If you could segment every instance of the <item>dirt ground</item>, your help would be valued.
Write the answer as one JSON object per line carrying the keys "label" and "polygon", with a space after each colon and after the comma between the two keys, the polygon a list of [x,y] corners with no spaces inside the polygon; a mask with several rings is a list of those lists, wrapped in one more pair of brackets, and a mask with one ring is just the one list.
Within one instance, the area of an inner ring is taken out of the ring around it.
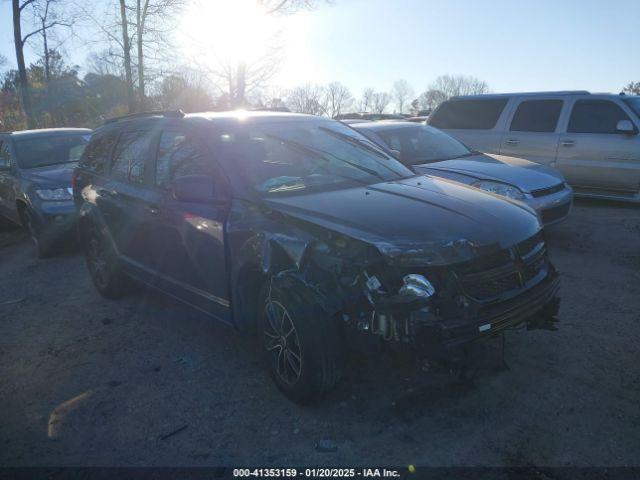
{"label": "dirt ground", "polygon": [[506,336],[506,359],[510,369],[500,368],[500,340],[485,341],[481,366],[473,381],[461,382],[446,373],[423,373],[381,361],[354,366],[338,389],[321,403],[307,408],[293,405],[280,395],[264,371],[254,342],[170,300],[142,291],[116,302],[100,299],[92,285],[80,254],[69,252],[44,260],[34,259],[20,230],[6,229],[0,232],[0,466],[42,465],[122,466],[253,465],[370,465],[603,466],[640,465],[640,207],[579,201],[568,221],[548,230],[552,258],[562,275],[560,324],[558,332],[514,330]]}

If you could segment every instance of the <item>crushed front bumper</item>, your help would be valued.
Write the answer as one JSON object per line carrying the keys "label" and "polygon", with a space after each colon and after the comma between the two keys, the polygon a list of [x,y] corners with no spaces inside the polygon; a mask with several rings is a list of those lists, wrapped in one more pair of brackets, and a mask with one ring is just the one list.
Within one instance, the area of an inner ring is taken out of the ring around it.
{"label": "crushed front bumper", "polygon": [[427,309],[410,313],[410,322],[413,332],[413,343],[417,351],[428,356],[447,356],[472,341],[497,334],[507,329],[526,324],[528,329],[554,329],[553,324],[559,308],[559,298],[557,294],[559,286],[559,278],[555,270],[551,270],[545,279],[525,292],[509,300],[482,307],[478,315],[470,321],[460,321],[442,318]]}

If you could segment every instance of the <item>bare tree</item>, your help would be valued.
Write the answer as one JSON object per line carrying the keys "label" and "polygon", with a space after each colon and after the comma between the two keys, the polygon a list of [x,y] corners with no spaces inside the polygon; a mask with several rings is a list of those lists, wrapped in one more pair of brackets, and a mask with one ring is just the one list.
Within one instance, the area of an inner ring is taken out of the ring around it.
{"label": "bare tree", "polygon": [[373,107],[373,99],[375,94],[374,90],[370,88],[366,88],[363,92],[360,100],[358,106],[358,110],[362,112],[366,112],[370,111]]}
{"label": "bare tree", "polygon": [[410,98],[414,95],[413,89],[409,83],[405,79],[400,79],[393,84],[392,92],[391,94],[395,103],[398,113],[403,113],[404,109],[409,103]]}
{"label": "bare tree", "polygon": [[135,4],[129,8],[134,11],[135,40],[137,53],[137,71],[138,103],[142,109],[145,104],[146,78],[146,58],[155,56],[158,52],[169,50],[171,46],[168,41],[169,35],[173,26],[173,19],[177,18],[180,11],[184,5],[184,0],[135,0]]}
{"label": "bare tree", "polygon": [[99,52],[91,52],[87,57],[85,64],[88,71],[99,75],[110,75],[122,78],[125,78],[122,61],[111,49],[106,49]]}
{"label": "bare tree", "polygon": [[56,124],[56,114],[55,109],[51,109],[53,104],[51,90],[52,72],[52,62],[56,61],[58,50],[67,38],[60,37],[60,29],[63,28],[70,34],[74,34],[72,28],[76,20],[73,10],[64,5],[60,0],[36,0],[32,3],[33,11],[33,17],[34,23],[39,27],[39,33],[41,40],[41,45],[42,53],[41,58],[44,69],[45,91],[47,100],[46,104],[50,119]]}
{"label": "bare tree", "polygon": [[326,113],[327,109],[324,103],[326,96],[323,87],[317,85],[307,84],[292,89],[288,94],[286,99],[286,103],[291,110],[298,113],[303,113],[315,115],[322,115]]}
{"label": "bare tree", "polygon": [[471,76],[455,75],[443,75],[436,78],[434,82],[429,87],[430,90],[438,90],[444,93],[447,98],[463,95],[470,95],[487,93],[490,91],[486,82]]}
{"label": "bare tree", "polygon": [[[268,39],[264,54],[251,60],[244,59],[222,60],[218,61],[216,66],[205,65],[201,66],[208,71],[213,82],[218,85],[227,99],[229,108],[244,107],[248,105],[248,98],[256,95],[257,90],[264,89],[281,67],[281,54],[282,46],[280,36],[277,32],[272,38]],[[312,8],[323,0],[256,0],[267,15],[292,15],[302,10]],[[196,49],[205,51],[210,49],[205,46]]]}
{"label": "bare tree", "polygon": [[304,9],[312,9],[317,2],[317,0],[257,0],[258,2],[268,14],[292,14]]}
{"label": "bare tree", "polygon": [[334,118],[339,115],[344,109],[348,109],[353,103],[353,97],[348,88],[339,82],[335,81],[330,83],[329,83],[325,89],[325,93],[326,99],[324,103],[326,104],[326,114],[332,118]]}
{"label": "bare tree", "polygon": [[623,90],[624,93],[632,95],[640,95],[640,81],[638,82],[630,82]]}
{"label": "bare tree", "polygon": [[256,95],[258,91],[266,87],[270,81],[279,70],[281,63],[281,47],[279,43],[273,43],[262,56],[250,62],[245,61],[221,60],[213,68],[209,65],[200,65],[200,69],[207,72],[211,80],[222,92],[228,98],[228,108],[246,107],[248,103],[248,97]]}
{"label": "bare tree", "polygon": [[377,92],[373,94],[372,103],[372,109],[374,113],[380,114],[384,113],[388,106],[391,101],[391,97],[389,93],[385,92]]}
{"label": "bare tree", "polygon": [[421,94],[418,99],[418,103],[421,109],[426,110],[432,110],[436,108],[439,104],[447,100],[447,95],[443,92],[439,90],[435,89],[429,89]]}
{"label": "bare tree", "polygon": [[131,41],[128,30],[129,22],[127,15],[127,9],[126,0],[119,0],[120,14],[121,33],[123,57],[127,90],[127,101],[129,113],[135,111],[135,104],[133,80],[131,56]]}

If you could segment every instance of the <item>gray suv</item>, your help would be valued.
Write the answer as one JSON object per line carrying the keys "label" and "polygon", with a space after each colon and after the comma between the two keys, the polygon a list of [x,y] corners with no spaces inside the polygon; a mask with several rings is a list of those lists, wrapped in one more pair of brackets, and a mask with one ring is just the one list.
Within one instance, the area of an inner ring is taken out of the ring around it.
{"label": "gray suv", "polygon": [[441,104],[428,119],[428,124],[446,131],[467,145],[482,152],[521,158],[556,168],[574,188],[576,196],[586,196],[640,202],[640,96],[594,94],[584,91],[516,94],[498,94],[456,97]]}

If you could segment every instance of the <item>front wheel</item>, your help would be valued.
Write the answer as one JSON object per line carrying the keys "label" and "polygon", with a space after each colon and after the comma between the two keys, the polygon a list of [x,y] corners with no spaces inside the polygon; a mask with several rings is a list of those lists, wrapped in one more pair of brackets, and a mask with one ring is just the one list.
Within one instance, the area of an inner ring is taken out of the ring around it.
{"label": "front wheel", "polygon": [[262,336],[264,352],[270,373],[279,389],[291,400],[297,403],[306,403],[315,400],[335,386],[339,379],[342,365],[342,345],[337,326],[333,318],[328,318],[317,305],[313,305],[303,301],[296,293],[268,286],[263,289],[262,300]]}
{"label": "front wheel", "polygon": [[105,298],[114,299],[122,297],[125,293],[126,279],[118,264],[116,255],[108,240],[97,228],[92,226],[86,234],[84,247],[86,263],[92,280],[99,293]]}
{"label": "front wheel", "polygon": [[35,253],[38,258],[45,258],[52,252],[52,244],[46,239],[42,235],[35,216],[28,208],[25,208],[22,213],[22,222],[25,230],[34,248]]}

